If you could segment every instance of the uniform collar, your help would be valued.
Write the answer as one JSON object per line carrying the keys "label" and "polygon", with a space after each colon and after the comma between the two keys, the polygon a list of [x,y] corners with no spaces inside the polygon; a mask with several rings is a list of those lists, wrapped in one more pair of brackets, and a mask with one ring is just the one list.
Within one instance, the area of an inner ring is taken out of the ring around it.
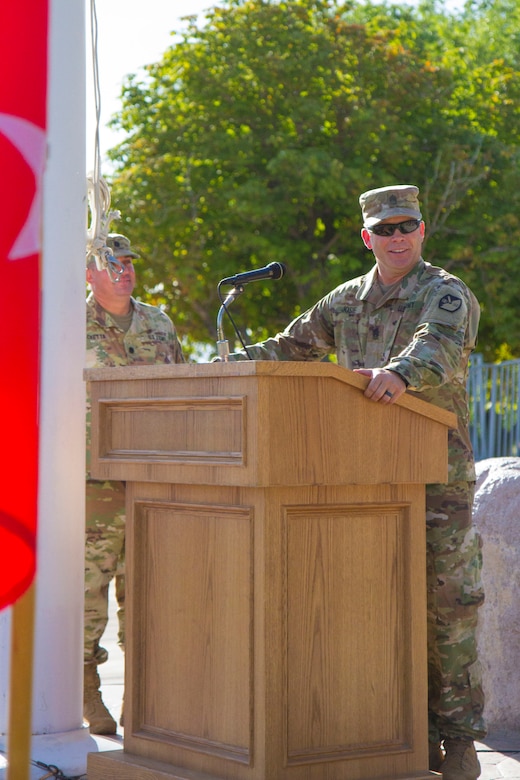
{"label": "uniform collar", "polygon": [[[116,324],[113,318],[96,300],[92,292],[88,296],[86,303],[93,311],[93,318],[100,326],[115,325]],[[131,296],[131,306],[134,312],[136,311],[136,300]]]}
{"label": "uniform collar", "polygon": [[[356,297],[360,300],[367,300],[374,303],[381,303],[387,299],[387,294],[382,292],[381,288],[378,282],[377,265],[374,265],[370,272],[366,274]],[[425,261],[421,257],[415,266],[402,278],[398,287],[392,286],[391,298],[407,299],[416,286],[417,282],[422,275],[426,266]]]}

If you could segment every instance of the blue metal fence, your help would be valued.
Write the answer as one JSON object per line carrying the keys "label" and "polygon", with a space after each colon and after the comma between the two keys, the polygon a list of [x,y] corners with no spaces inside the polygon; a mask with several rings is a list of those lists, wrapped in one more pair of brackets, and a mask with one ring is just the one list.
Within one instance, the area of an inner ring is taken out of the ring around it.
{"label": "blue metal fence", "polygon": [[480,353],[472,356],[469,370],[468,385],[470,412],[470,433],[476,461],[492,457],[513,456],[518,457],[520,453],[520,359],[494,364],[485,364]]}

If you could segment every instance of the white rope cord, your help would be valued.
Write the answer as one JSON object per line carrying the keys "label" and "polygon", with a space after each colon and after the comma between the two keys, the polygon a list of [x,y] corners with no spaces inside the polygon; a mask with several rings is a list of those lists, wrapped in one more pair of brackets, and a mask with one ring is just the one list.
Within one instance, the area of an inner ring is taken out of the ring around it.
{"label": "white rope cord", "polygon": [[117,281],[117,277],[123,271],[123,266],[112,254],[106,243],[111,221],[120,218],[120,211],[110,211],[111,197],[109,188],[100,173],[101,163],[99,130],[101,113],[101,97],[99,81],[98,53],[98,30],[95,0],[90,0],[91,40],[96,121],[94,151],[94,170],[87,175],[87,187],[88,201],[91,217],[90,225],[87,230],[87,264],[91,259],[95,259],[98,270],[107,270],[113,281]]}

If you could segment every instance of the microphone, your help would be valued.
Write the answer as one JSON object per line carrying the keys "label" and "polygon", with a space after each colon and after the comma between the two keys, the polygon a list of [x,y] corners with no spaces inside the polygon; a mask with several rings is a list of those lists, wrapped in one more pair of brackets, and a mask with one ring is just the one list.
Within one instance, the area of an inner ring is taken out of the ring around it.
{"label": "microphone", "polygon": [[265,267],[239,273],[233,276],[222,279],[220,283],[223,284],[232,284],[235,286],[255,281],[267,279],[279,279],[284,275],[286,268],[284,264],[277,262],[271,262]]}

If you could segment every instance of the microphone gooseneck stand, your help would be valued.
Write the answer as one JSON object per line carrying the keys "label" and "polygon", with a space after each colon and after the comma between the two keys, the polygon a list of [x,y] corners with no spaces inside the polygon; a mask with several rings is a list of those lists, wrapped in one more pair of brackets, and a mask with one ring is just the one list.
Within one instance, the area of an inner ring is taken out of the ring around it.
{"label": "microphone gooseneck stand", "polygon": [[229,356],[230,352],[229,347],[229,342],[225,338],[223,324],[223,318],[225,313],[228,313],[227,308],[237,297],[244,292],[244,287],[241,285],[237,285],[227,294],[220,307],[217,317],[217,323],[216,327],[217,331],[217,342],[216,342],[218,356],[222,362],[229,362]]}

